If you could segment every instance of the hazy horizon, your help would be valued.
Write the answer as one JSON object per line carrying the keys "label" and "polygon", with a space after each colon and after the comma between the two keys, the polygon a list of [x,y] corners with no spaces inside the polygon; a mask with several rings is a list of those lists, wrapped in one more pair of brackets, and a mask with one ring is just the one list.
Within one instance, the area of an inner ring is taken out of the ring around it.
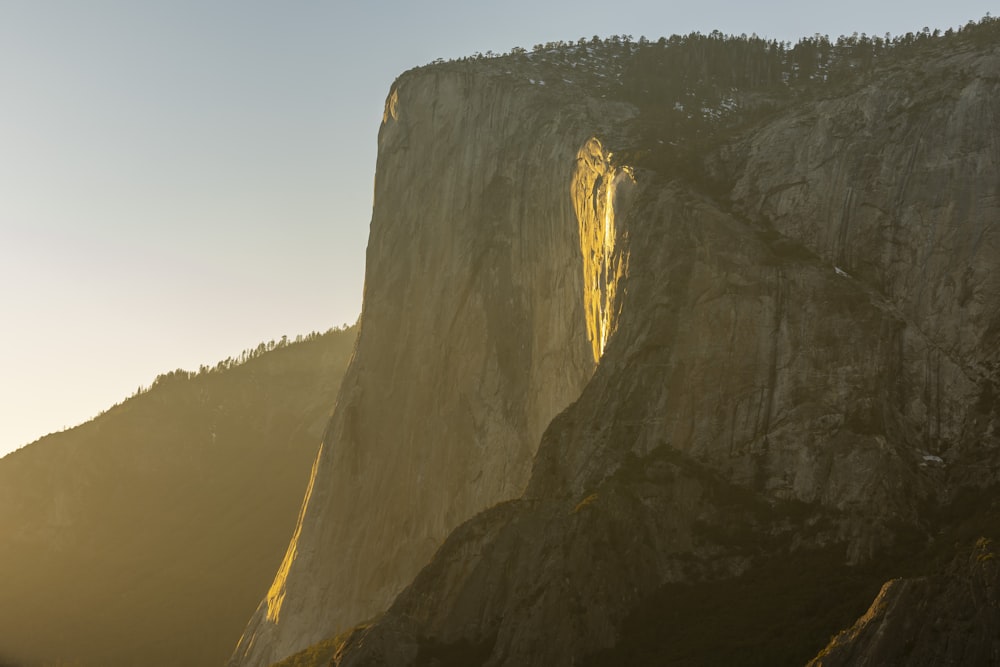
{"label": "hazy horizon", "polygon": [[989,13],[987,2],[901,4],[769,2],[753,5],[709,1],[691,7],[641,1],[616,14],[598,2],[477,4],[459,2],[277,5],[260,1],[206,5],[189,1],[159,4],[118,1],[13,0],[0,6],[0,81],[6,96],[0,112],[0,296],[5,322],[0,357],[0,457],[49,433],[87,421],[166,371],[210,365],[265,341],[353,323],[360,312],[365,247],[371,210],[377,133],[386,91],[397,74],[430,61],[551,41],[623,34],[653,38],[691,32],[753,33],[790,42],[812,34],[893,33],[954,27]]}

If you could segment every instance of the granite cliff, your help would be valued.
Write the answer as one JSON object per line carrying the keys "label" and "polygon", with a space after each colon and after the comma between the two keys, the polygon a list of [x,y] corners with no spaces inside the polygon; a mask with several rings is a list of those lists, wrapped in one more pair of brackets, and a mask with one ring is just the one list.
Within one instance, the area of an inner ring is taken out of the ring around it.
{"label": "granite cliff", "polygon": [[[389,96],[381,130],[361,327],[355,357],[344,383],[296,534],[273,585],[237,647],[233,663],[263,666],[383,611],[428,561],[451,530],[484,509],[523,493],[542,431],[578,395],[592,375],[609,317],[603,263],[614,254],[596,246],[604,242],[603,227],[586,231],[592,238],[590,274],[581,270],[580,234],[567,188],[577,171],[575,158],[601,117],[621,115],[623,104],[584,99],[554,114],[551,99],[527,92],[511,94],[508,81],[484,79],[475,73],[446,68],[397,81]],[[609,167],[596,147],[581,198],[593,199],[592,185]],[[588,327],[587,307],[600,323]],[[585,285],[594,295],[583,300]]]}
{"label": "granite cliff", "polygon": [[[475,62],[438,64],[406,73],[392,86],[379,139],[379,160],[360,339],[285,566],[237,648],[235,664],[262,665],[347,630],[326,649],[337,665],[478,664],[802,664],[859,616],[889,577],[931,575],[956,540],[994,532],[1000,473],[1000,229],[999,53],[994,20],[943,37],[910,37],[894,45],[812,43],[790,53],[755,39],[683,38],[652,44],[578,44]],[[696,88],[661,73],[676,54],[712,86]]]}

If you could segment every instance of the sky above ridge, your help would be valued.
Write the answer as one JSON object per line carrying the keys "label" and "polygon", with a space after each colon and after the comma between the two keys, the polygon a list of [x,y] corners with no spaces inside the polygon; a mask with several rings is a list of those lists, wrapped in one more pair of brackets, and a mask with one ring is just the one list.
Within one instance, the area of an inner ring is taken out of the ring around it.
{"label": "sky above ridge", "polygon": [[87,0],[0,0],[0,456],[49,433],[86,421],[166,371],[214,363],[264,341],[355,322],[360,309],[378,130],[387,89],[399,72],[431,61],[546,42],[618,34],[655,38],[694,31],[756,34],[787,41],[815,34],[892,33],[956,27],[996,9],[986,2],[837,2],[633,1],[628,3],[508,1],[343,2],[250,0]]}

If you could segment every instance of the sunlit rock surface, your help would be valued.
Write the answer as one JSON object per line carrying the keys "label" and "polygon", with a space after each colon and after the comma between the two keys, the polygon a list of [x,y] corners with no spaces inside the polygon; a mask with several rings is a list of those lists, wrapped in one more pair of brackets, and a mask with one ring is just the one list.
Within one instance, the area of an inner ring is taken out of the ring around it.
{"label": "sunlit rock surface", "polygon": [[[576,399],[593,372],[602,341],[614,321],[614,283],[621,264],[611,247],[615,172],[596,142],[579,167],[578,154],[596,128],[612,125],[634,112],[626,105],[584,99],[572,101],[523,81],[432,68],[405,74],[392,87],[380,133],[373,217],[368,249],[364,305],[357,350],[329,429],[300,525],[279,574],[236,649],[232,664],[263,666],[381,613],[429,560],[451,530],[480,511],[523,493],[541,434],[554,416]],[[569,196],[574,178],[587,180],[589,190]],[[581,264],[581,230],[585,228],[589,265]],[[578,207],[587,208],[586,220],[577,220]]]}

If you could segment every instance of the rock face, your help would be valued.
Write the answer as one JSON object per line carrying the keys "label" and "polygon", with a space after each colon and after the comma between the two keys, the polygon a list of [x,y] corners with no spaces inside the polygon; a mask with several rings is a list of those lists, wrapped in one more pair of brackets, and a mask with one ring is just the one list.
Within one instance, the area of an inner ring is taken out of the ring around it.
{"label": "rock face", "polygon": [[[837,552],[839,563],[860,568],[913,538],[918,544],[939,532],[930,509],[949,504],[964,489],[984,489],[1000,480],[997,395],[1000,384],[1000,125],[994,122],[1000,97],[1000,50],[961,42],[961,48],[928,48],[905,63],[882,67],[827,96],[817,93],[719,137],[698,159],[697,179],[641,169],[641,150],[649,141],[641,114],[624,107],[581,118],[579,132],[546,134],[529,141],[496,119],[491,154],[512,156],[523,150],[528,168],[494,191],[491,178],[479,178],[463,196],[515,202],[540,179],[556,197],[538,199],[539,211],[573,200],[582,255],[566,241],[565,277],[549,273],[551,281],[584,279],[565,294],[569,303],[583,294],[584,313],[562,308],[588,329],[598,367],[585,386],[563,383],[569,408],[550,421],[531,422],[544,432],[524,495],[484,512],[455,530],[430,563],[377,623],[351,635],[338,653],[337,665],[476,664],[490,665],[613,664],[612,656],[634,651],[625,622],[656,591],[753,575],[762,564],[799,554]],[[470,152],[484,140],[464,122],[469,108],[519,108],[551,103],[550,91],[468,78],[461,103],[450,104],[440,82],[456,76],[431,69],[420,82],[438,104],[427,103],[456,133],[441,151]],[[381,134],[379,179],[407,183],[403,163],[391,161],[399,126],[387,124]],[[438,167],[409,177],[431,179],[408,194],[434,207],[436,189],[455,197],[450,169]],[[503,332],[529,347],[553,339],[581,342],[586,334],[552,321],[550,329]],[[321,583],[310,615],[326,620],[339,605],[322,567],[312,566]],[[376,211],[369,264],[369,300],[385,281],[371,258],[388,245]],[[838,627],[829,619],[793,660],[805,662]],[[326,518],[326,533],[348,554],[356,543]],[[346,441],[347,407],[343,405],[330,442]],[[454,248],[467,229],[456,215],[455,229],[439,242]],[[580,106],[589,89],[563,90],[563,103]],[[498,304],[519,321],[522,310],[503,293]],[[399,89],[400,119],[405,118],[406,78]],[[489,173],[497,160],[481,156],[475,164]],[[387,531],[384,545],[410,544]],[[551,109],[531,123],[566,115]],[[535,165],[539,154],[552,160],[547,169]],[[396,243],[416,243],[408,231]],[[621,165],[637,155],[633,171]]]}
{"label": "rock face", "polygon": [[[554,108],[552,96],[529,85],[448,68],[431,68],[402,76],[391,89],[381,130],[361,327],[356,353],[326,435],[322,453],[296,534],[267,598],[260,605],[233,656],[232,665],[266,665],[382,612],[428,561],[451,530],[480,511],[524,492],[540,436],[553,417],[578,397],[593,372],[604,332],[612,319],[608,304],[617,260],[603,229],[614,205],[610,184],[593,185],[615,173],[595,143],[576,160],[595,127],[629,114],[628,106],[591,100]],[[594,212],[579,223],[569,188],[575,177],[581,183],[576,204]],[[581,232],[591,256],[585,272],[581,258]]]}
{"label": "rock face", "polygon": [[945,573],[917,579],[898,579],[887,582],[867,612],[854,626],[835,637],[819,656],[809,663],[809,667],[906,665],[915,667],[947,665],[1000,665],[1000,577],[1000,558],[990,540],[980,539],[971,553],[957,559]]}
{"label": "rock face", "polygon": [[[762,129],[744,146],[747,164],[731,195],[736,211],[773,227],[776,232],[809,248],[824,262],[839,268],[850,285],[885,322],[878,336],[882,344],[895,346],[863,366],[879,387],[868,383],[864,400],[874,399],[869,408],[857,406],[861,415],[869,414],[891,448],[918,464],[945,462],[951,479],[995,480],[998,473],[992,399],[996,388],[1000,329],[1000,275],[996,273],[1000,241],[993,223],[997,216],[997,164],[1000,157],[1000,132],[996,125],[999,61],[995,49],[936,54],[926,68],[889,72],[853,95],[808,107]],[[863,491],[858,500],[870,503],[871,493]],[[850,377],[864,371],[843,370]]]}

